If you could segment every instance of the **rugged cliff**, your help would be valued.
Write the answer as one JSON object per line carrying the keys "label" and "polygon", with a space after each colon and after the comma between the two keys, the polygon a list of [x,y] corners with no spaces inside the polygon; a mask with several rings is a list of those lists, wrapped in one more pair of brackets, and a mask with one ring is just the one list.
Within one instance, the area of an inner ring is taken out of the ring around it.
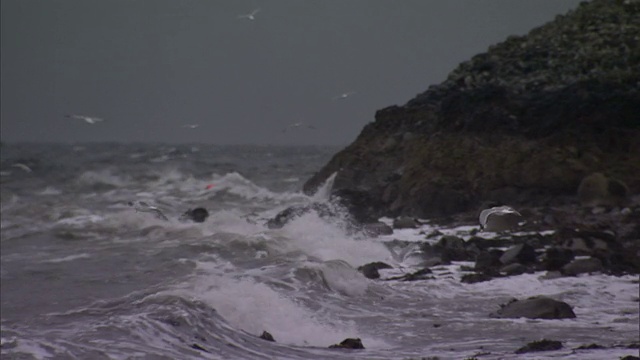
{"label": "rugged cliff", "polygon": [[402,106],[393,106],[377,111],[374,122],[367,125],[353,143],[335,155],[332,160],[305,184],[305,191],[311,192],[333,173],[337,172],[333,192],[349,202],[359,218],[402,215],[430,217],[477,209],[484,202],[546,206],[575,202],[578,185],[585,176],[597,171],[624,182],[633,193],[640,191],[640,1],[592,0],[523,36],[513,36],[458,66],[443,83],[431,87]]}

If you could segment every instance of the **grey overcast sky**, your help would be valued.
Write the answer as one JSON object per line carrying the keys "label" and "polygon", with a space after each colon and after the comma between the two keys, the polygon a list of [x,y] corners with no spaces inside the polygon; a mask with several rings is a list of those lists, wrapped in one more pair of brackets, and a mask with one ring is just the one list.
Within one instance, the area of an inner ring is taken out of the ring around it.
{"label": "grey overcast sky", "polygon": [[[578,6],[576,0],[183,0],[1,0],[1,140],[5,142],[28,141],[61,142],[102,141],[237,144],[297,144],[346,145],[354,140],[366,124],[374,120],[374,111],[392,105],[405,103],[430,85],[439,83],[460,63],[511,35],[521,35]],[[104,118],[102,122],[93,125],[64,116],[71,113]],[[315,126],[315,130],[304,126],[284,128],[296,121]],[[254,20],[238,17],[259,8]],[[350,92],[352,96],[336,99],[340,94]],[[184,124],[200,124],[197,128],[186,128]]]}

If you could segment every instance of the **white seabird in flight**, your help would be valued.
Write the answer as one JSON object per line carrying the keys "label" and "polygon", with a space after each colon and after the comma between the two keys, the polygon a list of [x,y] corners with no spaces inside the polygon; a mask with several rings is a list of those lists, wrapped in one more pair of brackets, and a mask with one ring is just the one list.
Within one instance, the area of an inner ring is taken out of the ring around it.
{"label": "white seabird in flight", "polygon": [[168,218],[162,212],[158,207],[149,205],[149,204],[143,201],[132,201],[127,204],[131,206],[137,211],[135,212],[143,212],[152,213],[157,217],[163,220],[168,221]]}
{"label": "white seabird in flight", "polygon": [[26,165],[21,163],[16,163],[11,166],[19,168],[28,173],[31,173],[32,171],[33,170]]}
{"label": "white seabird in flight", "polygon": [[247,14],[243,14],[238,16],[238,19],[242,19],[255,20],[255,16],[260,10],[260,8],[255,8],[251,13]]}
{"label": "white seabird in flight", "polygon": [[333,98],[334,102],[336,100],[345,99],[355,94],[357,92],[353,91],[349,91],[341,94]]}
{"label": "white seabird in flight", "polygon": [[301,122],[297,122],[289,125],[282,130],[282,132],[286,132],[289,129],[299,128],[304,126],[307,128],[312,129],[317,129],[312,125],[307,125],[305,126],[305,123]]}
{"label": "white seabird in flight", "polygon": [[200,126],[198,125],[200,124],[186,124],[181,127],[186,128],[194,129]]}
{"label": "white seabird in flight", "polygon": [[517,226],[522,217],[522,216],[519,212],[508,206],[501,206],[499,207],[494,207],[481,211],[479,218],[480,226],[483,231],[497,232],[510,230]]}
{"label": "white seabird in flight", "polygon": [[83,116],[85,115],[69,114],[71,115],[66,115],[67,118],[82,120],[90,124],[95,124],[95,123],[103,121],[103,119],[97,117]]}

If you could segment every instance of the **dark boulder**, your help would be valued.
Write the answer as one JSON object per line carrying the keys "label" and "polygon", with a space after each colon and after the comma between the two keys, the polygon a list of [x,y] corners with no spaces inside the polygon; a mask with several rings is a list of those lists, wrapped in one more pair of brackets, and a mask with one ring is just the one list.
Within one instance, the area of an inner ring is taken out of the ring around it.
{"label": "dark boulder", "polygon": [[435,277],[428,275],[433,273],[432,272],[429,268],[424,268],[417,271],[400,276],[393,277],[386,279],[389,280],[412,281],[420,280],[435,279],[433,278]]}
{"label": "dark boulder", "polygon": [[180,220],[182,221],[186,221],[186,220],[199,223],[203,223],[209,217],[209,213],[206,209],[201,207],[199,207],[192,209],[188,209],[185,213],[181,215]]}
{"label": "dark boulder", "polygon": [[544,296],[537,296],[522,300],[515,300],[504,305],[501,305],[501,309],[491,314],[491,317],[502,318],[518,318],[522,317],[534,319],[556,319],[575,318],[576,316],[570,305],[564,302],[555,300]]}
{"label": "dark boulder", "polygon": [[275,340],[273,336],[268,332],[267,331],[263,331],[263,333],[258,337],[260,338],[268,341],[275,342]]}
{"label": "dark boulder", "polygon": [[572,261],[575,257],[575,256],[572,250],[558,247],[551,247],[546,249],[541,263],[542,270],[552,271],[556,271],[560,270],[564,266]]}
{"label": "dark boulder", "polygon": [[510,264],[505,266],[499,269],[500,273],[503,273],[509,276],[519,275],[522,274],[526,273],[530,271],[527,267],[519,263],[512,263]]}
{"label": "dark boulder", "polygon": [[517,244],[505,251],[503,255],[499,259],[502,264],[507,265],[516,262],[523,264],[530,264],[536,262],[537,255],[534,248],[527,244]]}
{"label": "dark boulder", "polygon": [[382,222],[378,221],[378,222],[363,224],[362,229],[363,233],[368,236],[375,237],[382,235],[389,235],[393,234],[393,229],[388,225]]}
{"label": "dark boulder", "polygon": [[383,262],[373,262],[361,266],[356,269],[361,272],[364,276],[370,279],[376,279],[380,278],[380,274],[379,274],[378,270],[383,269],[389,269],[393,267]]}
{"label": "dark boulder", "polygon": [[411,229],[419,227],[421,224],[415,218],[407,216],[402,216],[394,219],[393,224],[393,228],[396,229],[404,229],[411,228]]}
{"label": "dark boulder", "polygon": [[502,262],[500,260],[501,256],[505,253],[501,250],[494,249],[489,251],[484,251],[477,255],[474,270],[481,272],[491,272],[495,273],[499,268],[503,266]]}
{"label": "dark boulder", "polygon": [[585,259],[578,259],[574,260],[570,263],[562,267],[561,272],[565,275],[573,276],[585,273],[603,272],[604,268],[601,260],[592,257]]}
{"label": "dark boulder", "polygon": [[334,348],[351,349],[365,349],[360,338],[348,338],[344,340],[339,344],[335,344],[328,347],[330,348]]}
{"label": "dark boulder", "polygon": [[484,273],[474,273],[472,274],[466,274],[462,276],[460,281],[463,283],[473,284],[474,283],[483,282],[493,280],[494,276]]}
{"label": "dark boulder", "polygon": [[560,350],[563,347],[561,342],[552,340],[542,339],[544,340],[536,341],[532,342],[519,349],[514,353],[518,354],[533,352]]}

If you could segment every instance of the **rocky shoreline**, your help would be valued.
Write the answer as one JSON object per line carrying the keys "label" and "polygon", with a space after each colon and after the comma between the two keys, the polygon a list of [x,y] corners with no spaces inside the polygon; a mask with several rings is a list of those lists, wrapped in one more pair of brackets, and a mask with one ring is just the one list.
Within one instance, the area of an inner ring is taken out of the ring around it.
{"label": "rocky shoreline", "polygon": [[[618,276],[640,273],[640,185],[640,21],[640,1],[592,0],[523,36],[513,36],[456,67],[442,84],[434,85],[405,104],[381,109],[353,143],[338,153],[303,186],[310,195],[332,177],[332,198],[349,209],[350,221],[370,236],[390,236],[395,240],[384,243],[402,261],[408,252],[419,265],[413,272],[391,277],[380,275],[395,268],[381,261],[362,265],[357,270],[373,281],[431,281],[438,277],[437,268],[459,261],[473,263],[460,269],[465,272],[459,281],[470,284],[543,271],[543,279],[603,274]],[[505,318],[562,319],[577,317],[569,304],[544,297],[532,297],[503,304],[487,317]],[[519,210],[523,219],[516,232],[503,232],[491,238],[479,236],[478,215],[485,208],[507,204]],[[395,231],[406,228],[419,229],[426,222],[439,228],[474,227],[466,238],[441,232],[423,233],[424,241],[404,241]],[[514,350],[514,354],[561,349],[560,341],[543,339]],[[323,218],[335,213],[312,207],[291,210],[275,221],[286,222],[294,212],[316,211]],[[606,347],[594,344],[574,348],[574,352],[597,351]],[[378,222],[383,217],[393,219],[393,225]],[[619,345],[637,350],[638,343]]]}

